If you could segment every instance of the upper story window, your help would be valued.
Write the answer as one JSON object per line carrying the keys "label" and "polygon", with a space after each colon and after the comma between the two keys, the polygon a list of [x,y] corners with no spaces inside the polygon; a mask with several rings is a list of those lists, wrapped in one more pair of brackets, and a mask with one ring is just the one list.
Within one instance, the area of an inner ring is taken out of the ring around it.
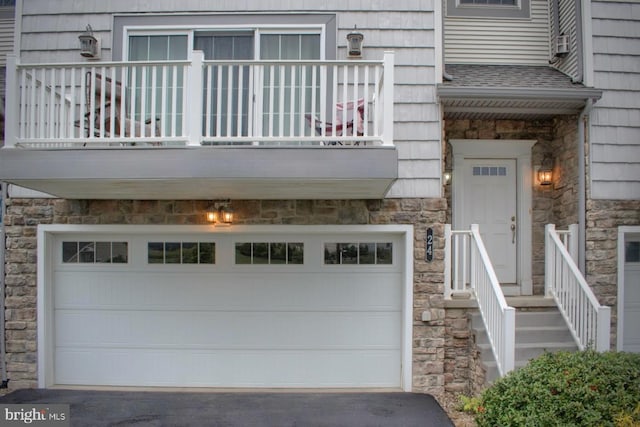
{"label": "upper story window", "polygon": [[530,0],[446,0],[447,16],[452,17],[485,18],[503,18],[526,19],[530,18]]}

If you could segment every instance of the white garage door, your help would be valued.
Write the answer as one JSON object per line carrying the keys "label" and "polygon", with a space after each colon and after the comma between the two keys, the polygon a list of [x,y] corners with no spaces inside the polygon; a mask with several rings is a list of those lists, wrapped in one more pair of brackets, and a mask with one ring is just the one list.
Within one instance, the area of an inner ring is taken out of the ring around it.
{"label": "white garage door", "polygon": [[631,236],[625,243],[625,261],[624,292],[623,311],[624,309],[623,338],[623,351],[640,353],[640,321],[640,236]]}
{"label": "white garage door", "polygon": [[390,234],[311,235],[289,234],[238,234],[224,233],[126,235],[80,234],[57,235],[49,249],[54,252],[53,287],[53,383],[82,385],[252,387],[401,387],[401,356],[403,273],[403,247],[401,236]]}

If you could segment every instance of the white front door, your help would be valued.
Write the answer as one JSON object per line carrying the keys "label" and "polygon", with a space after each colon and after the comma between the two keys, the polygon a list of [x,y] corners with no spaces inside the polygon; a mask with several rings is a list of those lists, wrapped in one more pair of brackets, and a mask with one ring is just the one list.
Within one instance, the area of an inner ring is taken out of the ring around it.
{"label": "white front door", "polygon": [[516,159],[476,159],[470,158],[464,160],[463,185],[463,221],[462,228],[469,229],[471,224],[478,224],[482,238],[486,247],[498,278],[501,284],[515,284],[517,280],[517,211],[516,188]]}

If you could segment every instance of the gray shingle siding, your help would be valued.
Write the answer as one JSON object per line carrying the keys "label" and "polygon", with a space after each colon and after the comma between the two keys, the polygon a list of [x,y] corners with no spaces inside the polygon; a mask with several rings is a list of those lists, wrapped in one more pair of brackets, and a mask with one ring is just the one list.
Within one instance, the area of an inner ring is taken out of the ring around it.
{"label": "gray shingle siding", "polygon": [[595,199],[640,199],[640,3],[634,2],[606,1],[594,1],[592,5],[594,64],[594,86],[603,90],[603,97],[595,104],[592,116],[590,142],[591,140],[591,196]]}

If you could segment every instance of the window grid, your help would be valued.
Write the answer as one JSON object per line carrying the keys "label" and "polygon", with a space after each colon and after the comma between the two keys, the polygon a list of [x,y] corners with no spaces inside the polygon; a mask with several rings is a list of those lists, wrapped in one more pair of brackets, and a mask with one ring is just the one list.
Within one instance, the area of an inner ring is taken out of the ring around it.
{"label": "window grid", "polygon": [[116,241],[62,241],[62,262],[66,264],[80,263],[81,264],[124,264],[128,263],[128,242]]}
{"label": "window grid", "polygon": [[148,242],[147,249],[147,260],[148,264],[185,264],[189,265],[204,264],[210,265],[215,264],[215,242],[197,242],[193,241],[179,242],[172,241],[160,242],[155,242]]}
{"label": "window grid", "polygon": [[300,265],[304,264],[304,243],[298,242],[237,242],[235,245],[235,265]]}
{"label": "window grid", "polygon": [[324,265],[389,265],[393,263],[393,244],[389,242],[380,243],[368,242],[361,242],[359,243],[354,242],[350,243],[325,243],[324,248]]}

